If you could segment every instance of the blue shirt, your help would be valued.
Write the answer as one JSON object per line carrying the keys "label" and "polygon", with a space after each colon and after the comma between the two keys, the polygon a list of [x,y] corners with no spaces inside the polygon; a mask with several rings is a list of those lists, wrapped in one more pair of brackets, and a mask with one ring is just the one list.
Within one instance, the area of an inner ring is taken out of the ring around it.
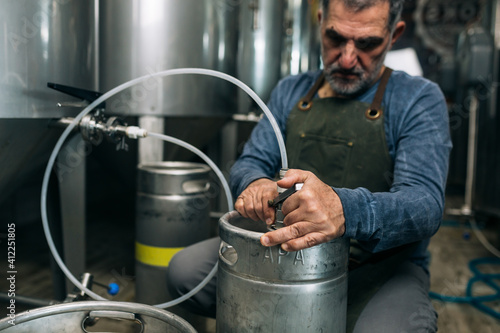
{"label": "blue shirt", "polygon": [[[447,106],[443,95],[438,86],[430,81],[420,77],[413,77],[401,71],[394,71],[387,85],[382,104],[384,108],[384,124],[389,154],[394,162],[393,181],[390,191],[373,193],[364,188],[349,189],[345,188],[333,188],[340,198],[343,206],[346,228],[344,236],[358,240],[368,251],[377,252],[417,241],[422,241],[412,257],[414,262],[425,268],[429,262],[426,250],[430,237],[439,229],[444,207],[444,195],[451,144]],[[263,118],[256,126],[240,157],[231,170],[230,183],[235,198],[253,181],[260,178],[273,178],[282,166],[276,137],[267,118]],[[313,85],[321,72],[317,71],[288,77],[280,81],[272,93],[268,105],[276,120],[286,142],[286,122],[291,110]],[[359,101],[371,103],[378,86],[378,82],[358,98]]]}

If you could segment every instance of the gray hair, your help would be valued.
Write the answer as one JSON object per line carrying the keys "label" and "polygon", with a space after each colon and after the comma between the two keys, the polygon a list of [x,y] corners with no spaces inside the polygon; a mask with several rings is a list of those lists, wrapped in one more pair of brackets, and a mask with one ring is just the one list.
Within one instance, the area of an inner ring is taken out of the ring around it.
{"label": "gray hair", "polygon": [[[397,22],[400,21],[403,5],[404,0],[332,0],[335,1],[343,1],[345,7],[357,12],[367,8],[369,8],[381,2],[389,2],[390,6],[389,13],[388,27],[389,31],[393,31]],[[323,10],[326,16],[328,11],[330,0],[321,0]]]}

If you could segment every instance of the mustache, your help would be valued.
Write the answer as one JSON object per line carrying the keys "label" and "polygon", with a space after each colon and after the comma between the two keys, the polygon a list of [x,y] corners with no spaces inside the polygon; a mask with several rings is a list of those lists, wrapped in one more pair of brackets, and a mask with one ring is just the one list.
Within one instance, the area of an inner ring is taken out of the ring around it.
{"label": "mustache", "polygon": [[361,69],[355,69],[357,68],[349,69],[341,68],[338,64],[333,64],[324,69],[327,75],[339,74],[344,75],[355,75],[359,77],[363,76],[364,71]]}

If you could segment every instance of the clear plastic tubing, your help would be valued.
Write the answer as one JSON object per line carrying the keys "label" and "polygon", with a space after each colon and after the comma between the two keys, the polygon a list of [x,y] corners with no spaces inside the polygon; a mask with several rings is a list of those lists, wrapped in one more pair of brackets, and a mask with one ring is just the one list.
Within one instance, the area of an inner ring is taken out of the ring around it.
{"label": "clear plastic tubing", "polygon": [[[42,218],[45,235],[51,251],[56,261],[61,269],[71,282],[75,284],[79,288],[87,293],[91,297],[96,300],[106,300],[106,299],[96,294],[89,289],[83,286],[72,274],[68,269],[60,257],[55,246],[49,229],[45,203],[46,201],[47,188],[45,186],[44,188],[46,173],[44,177],[44,182],[42,185]],[[227,200],[229,210],[233,210],[233,200],[229,186],[222,172],[210,158],[197,148],[183,141],[166,135],[155,133],[149,133],[148,136],[153,137],[176,144],[189,150],[197,155],[205,161],[213,170],[221,182],[224,189]],[[178,298],[168,302],[160,304],[154,306],[161,308],[167,308],[181,303],[195,294],[200,290],[213,278],[217,271],[218,264],[216,263],[213,268],[205,278],[194,288],[189,292]],[[52,169],[49,162],[48,170]],[[50,172],[48,174],[50,177]]]}
{"label": "clear plastic tubing", "polygon": [[[287,169],[288,165],[284,141],[278,125],[271,112],[257,94],[241,81],[227,74],[212,70],[197,68],[183,68],[167,70],[147,75],[126,82],[114,88],[101,96],[90,104],[75,117],[73,121],[63,132],[56,144],[50,156],[44,175],[41,194],[41,210],[43,229],[51,252],[56,262],[68,279],[76,286],[92,298],[96,300],[107,300],[82,285],[72,274],[66,266],[59,255],[52,238],[48,222],[47,209],[46,211],[48,186],[51,172],[58,154],[64,142],[74,128],[78,125],[82,118],[100,104],[112,96],[126,89],[151,78],[185,74],[198,74],[216,77],[226,80],[236,85],[246,92],[259,106],[266,115],[270,122],[276,135],[278,142],[281,156],[282,168]],[[198,286],[188,293],[174,301],[156,305],[158,307],[165,308],[179,303],[190,297],[203,288],[215,274],[217,269],[217,263],[212,270]],[[232,210],[232,197],[224,177],[222,177],[221,181],[225,189],[229,209]],[[150,136],[176,143],[180,143],[179,140],[151,132]],[[183,146],[189,149],[194,147],[183,142]],[[213,165],[213,161],[209,162]]]}

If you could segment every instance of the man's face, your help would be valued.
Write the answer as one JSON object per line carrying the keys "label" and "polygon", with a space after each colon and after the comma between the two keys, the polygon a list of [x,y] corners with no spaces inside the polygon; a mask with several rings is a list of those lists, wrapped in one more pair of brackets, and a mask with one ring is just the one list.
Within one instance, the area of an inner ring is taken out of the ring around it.
{"label": "man's face", "polygon": [[392,38],[391,34],[388,28],[389,6],[389,1],[380,2],[369,8],[364,9],[358,12],[354,12],[345,7],[342,1],[332,0],[329,5],[328,14],[319,12],[321,23],[322,55],[326,79],[335,93],[342,96],[351,97],[359,94],[367,90],[379,76],[386,53],[396,38]]}

